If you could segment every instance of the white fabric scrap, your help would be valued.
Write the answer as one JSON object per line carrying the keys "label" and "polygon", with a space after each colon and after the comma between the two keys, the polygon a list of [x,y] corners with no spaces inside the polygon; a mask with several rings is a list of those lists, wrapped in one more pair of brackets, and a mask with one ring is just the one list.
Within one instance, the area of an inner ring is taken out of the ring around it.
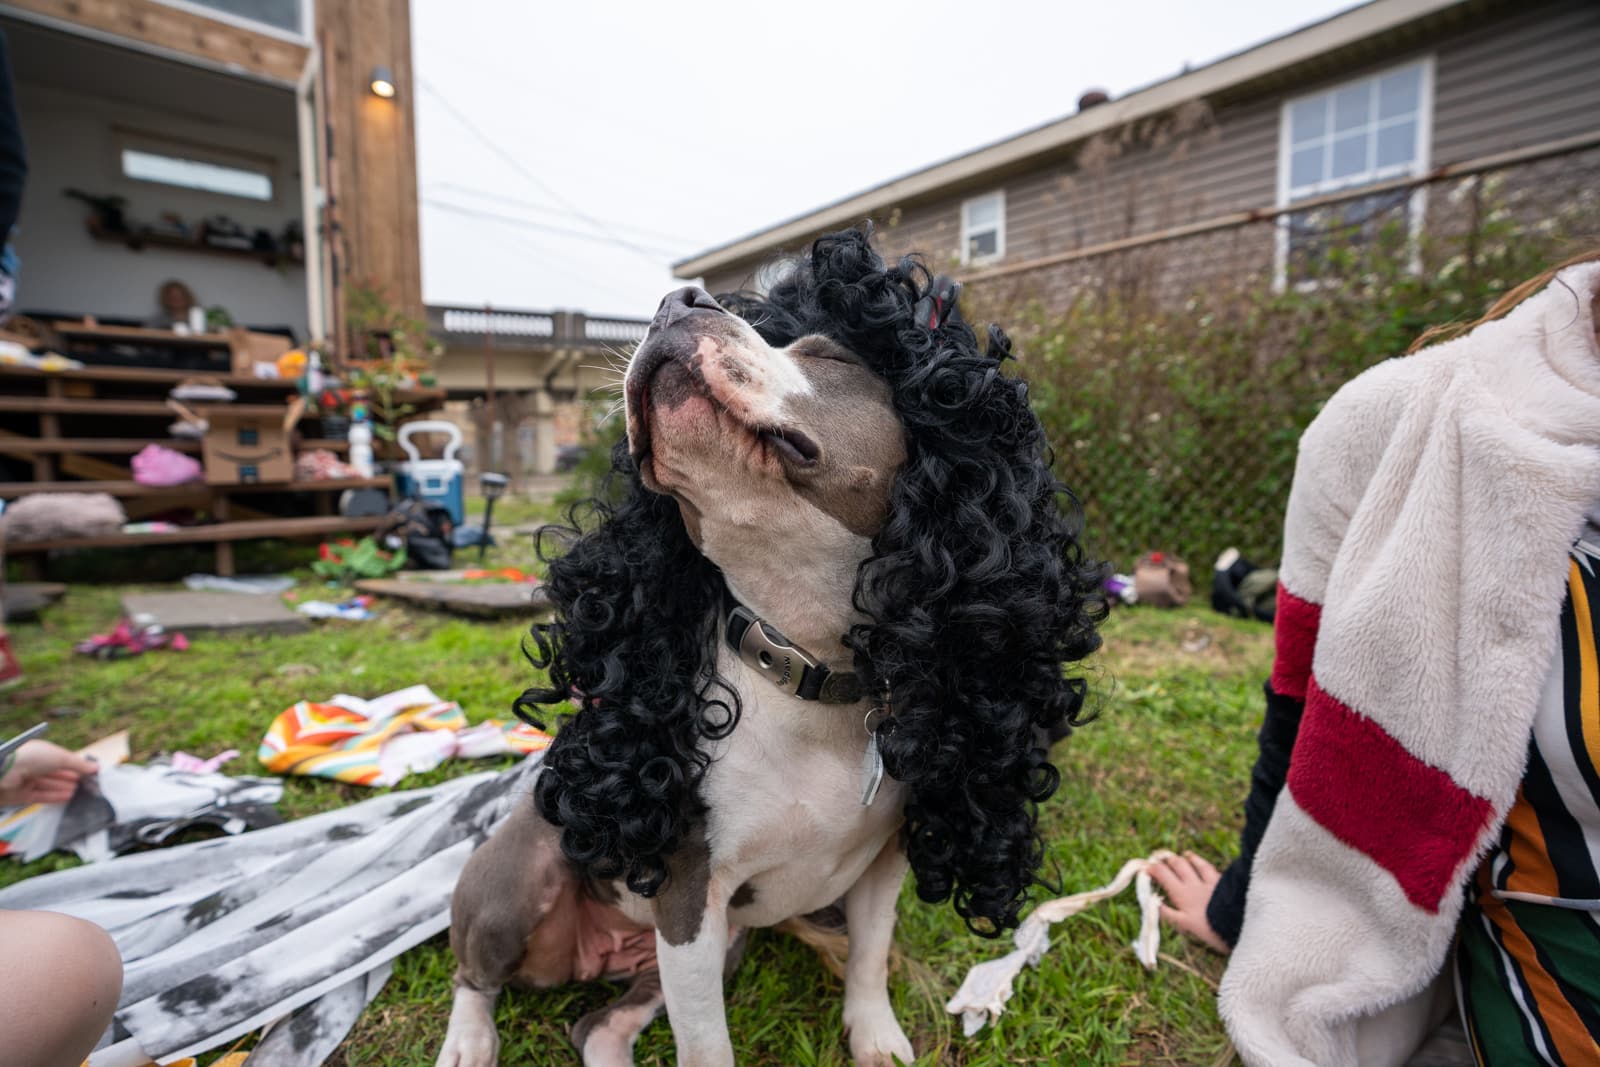
{"label": "white fabric scrap", "polygon": [[1117,896],[1133,881],[1142,917],[1138,936],[1131,947],[1146,970],[1154,970],[1159,952],[1161,898],[1148,874],[1149,866],[1173,856],[1169,850],[1158,850],[1146,858],[1128,860],[1110,883],[1100,888],[1049,901],[1036,907],[1012,936],[1015,949],[1003,957],[972,966],[961,986],[945,1005],[948,1013],[962,1016],[963,1034],[970,1037],[998,1019],[1014,992],[1013,983],[1025,965],[1037,966],[1049,945],[1048,927],[1101,901]]}

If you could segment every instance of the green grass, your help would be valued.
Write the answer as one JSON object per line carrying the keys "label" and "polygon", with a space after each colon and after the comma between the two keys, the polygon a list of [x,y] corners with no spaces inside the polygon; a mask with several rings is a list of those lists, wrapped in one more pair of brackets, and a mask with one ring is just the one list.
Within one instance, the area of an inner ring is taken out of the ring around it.
{"label": "green grass", "polygon": [[[114,624],[125,585],[75,584],[66,601],[12,634],[27,673],[23,686],[0,698],[0,737],[48,719],[51,739],[71,746],[128,727],[136,761],[176,748],[205,755],[232,746],[247,754],[228,768],[237,773],[262,773],[253,753],[270,719],[295,701],[344,691],[371,696],[420,681],[461,704],[473,720],[504,715],[532,671],[518,654],[521,624],[470,622],[386,605],[370,623],[321,622],[310,635],[198,638],[190,650],[106,663],[72,655],[71,642]],[[1056,748],[1064,785],[1043,811],[1050,878],[1063,893],[1106,883],[1126,859],[1161,847],[1192,848],[1219,859],[1231,854],[1261,711],[1260,682],[1269,667],[1270,633],[1263,625],[1227,620],[1199,607],[1182,611],[1127,610],[1106,624],[1106,648],[1091,665],[1099,718]],[[967,1040],[941,1006],[970,966],[1010,947],[968,935],[950,909],[920,904],[908,884],[900,909],[901,949],[935,976],[931,990],[901,976],[891,981],[899,1017],[926,1064],[1211,1064],[1226,1056],[1227,1043],[1213,1006],[1220,959],[1169,937],[1163,948],[1173,961],[1148,974],[1129,950],[1139,922],[1131,892],[1054,927],[1052,947],[1038,970],[1025,971],[1000,1025]],[[840,1032],[841,985],[807,948],[781,935],[757,931],[726,1000],[740,1063],[771,1065],[843,1065],[849,1060]],[[442,936],[400,958],[387,990],[363,1018],[335,1063],[412,1067],[431,1065],[447,1020],[453,959]],[[497,1013],[506,1064],[573,1064],[567,1026],[618,992],[597,984],[543,993],[507,992]],[[357,787],[292,779],[281,807],[291,817],[371,796]],[[310,577],[306,549],[268,548],[240,566],[295,567],[298,595],[330,595]],[[672,1063],[671,1032],[656,1022],[638,1043],[638,1063]],[[76,862],[55,857],[27,865],[0,861],[0,886]],[[183,574],[191,558],[148,553],[136,565],[141,576]],[[531,539],[523,535],[490,553],[489,564],[531,566]],[[410,787],[484,768],[461,761],[407,781]],[[504,511],[521,523],[551,516],[550,507],[521,505]],[[128,557],[103,557],[76,567],[119,565],[128,573]]]}

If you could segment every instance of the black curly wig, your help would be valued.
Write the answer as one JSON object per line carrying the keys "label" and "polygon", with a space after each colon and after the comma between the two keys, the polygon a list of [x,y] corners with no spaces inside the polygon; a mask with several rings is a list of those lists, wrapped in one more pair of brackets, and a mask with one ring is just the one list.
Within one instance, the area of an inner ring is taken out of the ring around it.
{"label": "black curly wig", "polygon": [[[951,901],[972,931],[991,937],[1014,926],[1043,859],[1036,809],[1060,784],[1044,741],[1082,722],[1087,683],[1063,670],[1099,647],[1102,568],[1080,548],[1081,509],[1051,470],[1052,457],[1022,381],[1000,371],[1011,344],[992,326],[983,349],[955,307],[932,301],[933,278],[915,256],[886,267],[864,227],[819,238],[765,296],[739,292],[717,298],[775,347],[820,333],[849,348],[888,383],[906,434],[907,458],[892,490],[889,515],[858,573],[853,603],[868,620],[843,638],[870,690],[887,694],[888,715],[877,730],[887,772],[909,787],[903,842],[923,901]],[[562,832],[565,855],[595,878],[624,877],[633,892],[653,896],[666,877],[666,860],[703,808],[697,789],[708,762],[703,743],[736,729],[741,707],[731,687],[713,673],[723,583],[718,569],[693,547],[673,500],[643,489],[624,440],[612,453],[616,503],[595,502],[590,522],[574,521],[560,545],[542,544],[557,620],[534,628],[530,658],[549,673],[550,685],[529,690],[517,701],[520,715],[573,699],[580,709],[558,732],[537,785],[538,810]]]}

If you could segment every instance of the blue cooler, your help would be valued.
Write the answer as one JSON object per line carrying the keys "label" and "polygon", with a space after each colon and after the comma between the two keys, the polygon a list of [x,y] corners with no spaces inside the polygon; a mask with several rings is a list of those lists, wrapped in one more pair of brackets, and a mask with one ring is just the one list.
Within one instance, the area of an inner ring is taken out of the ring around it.
{"label": "blue cooler", "polygon": [[[464,465],[454,457],[462,444],[462,433],[455,424],[447,421],[417,421],[404,424],[398,432],[398,442],[409,458],[395,475],[399,497],[414,497],[448,512],[456,526],[464,522]],[[413,434],[444,433],[449,439],[441,459],[422,459],[411,439]]]}

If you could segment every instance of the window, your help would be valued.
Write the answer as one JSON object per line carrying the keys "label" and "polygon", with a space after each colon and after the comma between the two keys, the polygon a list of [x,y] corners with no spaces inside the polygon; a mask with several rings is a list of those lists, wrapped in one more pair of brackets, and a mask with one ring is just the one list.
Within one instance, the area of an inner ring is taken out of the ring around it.
{"label": "window", "polygon": [[201,10],[220,21],[257,30],[275,31],[277,35],[298,39],[306,38],[307,13],[303,10],[305,0],[161,0],[171,6]]}
{"label": "window", "polygon": [[122,173],[129,178],[257,201],[271,202],[274,196],[270,163],[243,156],[230,157],[211,150],[191,149],[179,142],[155,143],[146,138],[124,139],[119,150]]}
{"label": "window", "polygon": [[[1279,205],[1283,205],[1421,173],[1426,169],[1431,121],[1432,62],[1426,59],[1284,103],[1282,111],[1279,170]],[[1302,279],[1313,273],[1332,242],[1352,236],[1373,236],[1389,223],[1400,222],[1413,232],[1421,217],[1422,193],[1406,188],[1341,202],[1286,216],[1280,224],[1279,280],[1287,274]]]}
{"label": "window", "polygon": [[962,207],[962,228],[961,261],[964,265],[978,265],[998,260],[1004,256],[1005,246],[1004,235],[1004,192],[995,192],[964,201]]}

